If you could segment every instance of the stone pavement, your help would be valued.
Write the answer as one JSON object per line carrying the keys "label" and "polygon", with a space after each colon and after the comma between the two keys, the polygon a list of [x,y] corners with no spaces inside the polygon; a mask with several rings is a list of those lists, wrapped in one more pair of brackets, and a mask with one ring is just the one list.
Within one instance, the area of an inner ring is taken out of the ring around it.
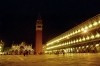
{"label": "stone pavement", "polygon": [[26,56],[20,55],[0,55],[0,66],[100,66],[100,54],[98,53],[93,54],[91,53],[79,53],[81,54],[77,53],[67,53],[69,54],[61,55],[30,55]]}

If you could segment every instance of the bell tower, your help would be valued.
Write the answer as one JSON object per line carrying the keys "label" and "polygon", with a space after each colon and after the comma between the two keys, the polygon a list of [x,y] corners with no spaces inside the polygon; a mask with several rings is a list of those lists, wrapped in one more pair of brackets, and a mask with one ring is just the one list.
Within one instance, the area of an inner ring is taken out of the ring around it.
{"label": "bell tower", "polygon": [[42,20],[40,16],[38,16],[38,19],[36,21],[36,39],[35,50],[35,54],[41,54],[42,52]]}

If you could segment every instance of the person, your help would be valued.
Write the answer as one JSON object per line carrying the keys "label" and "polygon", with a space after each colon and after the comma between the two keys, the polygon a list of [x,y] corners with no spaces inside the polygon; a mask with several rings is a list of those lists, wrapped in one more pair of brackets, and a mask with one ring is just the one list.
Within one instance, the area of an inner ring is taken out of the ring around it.
{"label": "person", "polygon": [[25,57],[26,53],[25,50],[23,54],[24,54]]}
{"label": "person", "polygon": [[65,55],[64,49],[63,51],[62,49],[62,54]]}

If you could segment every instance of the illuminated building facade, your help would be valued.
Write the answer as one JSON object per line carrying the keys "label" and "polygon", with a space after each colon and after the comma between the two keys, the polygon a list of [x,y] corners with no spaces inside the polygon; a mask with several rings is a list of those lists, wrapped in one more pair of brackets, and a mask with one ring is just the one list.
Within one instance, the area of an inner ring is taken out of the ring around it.
{"label": "illuminated building facade", "polygon": [[42,20],[40,16],[39,16],[36,22],[36,38],[35,51],[34,49],[35,54],[41,54],[42,52]]}
{"label": "illuminated building facade", "polygon": [[100,14],[97,15],[89,19],[73,28],[60,35],[49,41],[47,43],[44,49],[44,52],[47,53],[54,53],[54,52],[63,50],[67,53],[85,53],[92,52],[90,53],[95,52],[93,53],[98,52],[100,52]]}
{"label": "illuminated building facade", "polygon": [[4,43],[1,39],[0,44],[0,54],[2,54],[4,47]]}
{"label": "illuminated building facade", "polygon": [[10,50],[9,49],[9,54],[21,55],[26,51],[28,51],[28,54],[33,54],[34,50],[33,52],[32,45],[28,45],[24,42],[20,43],[19,45],[17,44],[12,44],[12,46]]}

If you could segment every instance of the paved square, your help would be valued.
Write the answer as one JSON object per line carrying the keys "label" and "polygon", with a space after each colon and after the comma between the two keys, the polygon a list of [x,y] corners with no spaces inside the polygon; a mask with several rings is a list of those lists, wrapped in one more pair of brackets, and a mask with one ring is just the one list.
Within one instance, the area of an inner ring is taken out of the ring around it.
{"label": "paved square", "polygon": [[30,55],[26,56],[20,55],[0,55],[0,66],[100,66],[100,54],[98,53],[93,54],[91,53],[79,53],[81,54],[77,53],[79,54],[73,53],[67,53],[69,54],[61,55]]}

